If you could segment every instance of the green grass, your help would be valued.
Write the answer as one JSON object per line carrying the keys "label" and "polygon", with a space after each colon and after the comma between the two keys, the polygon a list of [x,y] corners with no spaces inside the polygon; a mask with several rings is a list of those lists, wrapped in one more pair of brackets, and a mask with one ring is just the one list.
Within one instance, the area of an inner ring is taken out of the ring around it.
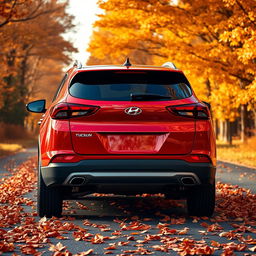
{"label": "green grass", "polygon": [[218,160],[228,161],[240,164],[249,166],[256,167],[256,137],[253,137],[249,139],[244,143],[240,143],[242,142],[238,140],[233,140],[233,145],[229,145],[222,142],[217,141],[217,156]]}

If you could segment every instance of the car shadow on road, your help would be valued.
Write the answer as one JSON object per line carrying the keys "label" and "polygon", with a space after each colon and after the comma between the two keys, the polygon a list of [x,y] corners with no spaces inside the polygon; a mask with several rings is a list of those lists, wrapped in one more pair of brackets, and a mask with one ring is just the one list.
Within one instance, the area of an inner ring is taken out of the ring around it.
{"label": "car shadow on road", "polygon": [[80,219],[88,218],[87,219],[93,218],[92,219],[101,217],[110,218],[132,218],[136,219],[137,216],[140,219],[150,218],[153,219],[162,219],[167,217],[165,216],[170,216],[183,217],[187,216],[186,205],[184,200],[170,200],[160,196],[105,196],[99,197],[87,196],[86,199],[81,200],[77,201],[65,201],[63,214]]}

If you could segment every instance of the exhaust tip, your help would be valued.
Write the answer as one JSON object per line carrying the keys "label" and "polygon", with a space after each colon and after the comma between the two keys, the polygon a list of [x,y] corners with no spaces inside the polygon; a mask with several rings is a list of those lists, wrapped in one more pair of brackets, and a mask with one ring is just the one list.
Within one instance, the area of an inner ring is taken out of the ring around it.
{"label": "exhaust tip", "polygon": [[85,184],[86,180],[84,177],[74,177],[70,179],[69,184],[76,185],[81,185]]}
{"label": "exhaust tip", "polygon": [[196,182],[193,177],[182,177],[181,179],[181,183],[184,185],[192,185],[196,184]]}

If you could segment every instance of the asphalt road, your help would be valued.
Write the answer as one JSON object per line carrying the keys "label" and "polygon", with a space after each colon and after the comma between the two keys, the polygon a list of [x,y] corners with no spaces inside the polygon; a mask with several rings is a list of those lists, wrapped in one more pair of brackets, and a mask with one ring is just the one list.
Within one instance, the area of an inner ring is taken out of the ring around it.
{"label": "asphalt road", "polygon": [[[217,168],[217,180],[222,182],[240,186],[246,188],[250,189],[254,193],[256,193],[256,169],[250,168],[243,166],[220,161],[218,161]],[[8,174],[8,169],[12,169],[16,167],[29,158],[37,155],[37,148],[31,148],[10,156],[2,158],[0,158],[0,175]]]}
{"label": "asphalt road", "polygon": [[[187,227],[189,231],[182,237],[199,241],[204,239],[209,245],[212,240],[222,243],[229,243],[231,242],[240,243],[236,240],[229,240],[215,232],[204,233],[205,228],[200,225],[202,221],[210,224],[215,223],[208,220],[196,220],[187,216],[185,202],[181,201],[174,201],[171,203],[163,198],[155,196],[151,197],[100,196],[87,196],[85,200],[80,200],[79,203],[72,201],[66,201],[65,204],[64,214],[74,218],[69,221],[86,229],[88,233],[94,234],[100,234],[106,237],[115,237],[113,238],[104,240],[104,243],[96,244],[85,241],[75,241],[72,230],[64,235],[68,239],[60,240],[51,237],[51,243],[56,244],[60,242],[72,253],[79,253],[91,249],[95,250],[92,255],[103,255],[110,243],[114,243],[117,249],[109,250],[115,255],[140,255],[142,254],[132,253],[121,254],[126,250],[137,250],[140,246],[154,253],[151,255],[178,255],[178,253],[171,250],[167,252],[152,250],[152,245],[162,245],[158,239],[149,241],[146,243],[143,242],[146,235],[155,235],[159,234],[159,223],[169,223],[169,228],[182,230]],[[240,186],[249,189],[256,194],[256,169],[248,168],[219,161],[217,171],[217,180],[222,182]],[[10,169],[14,170],[17,166],[30,157],[36,155],[36,149],[31,149],[12,156],[0,159],[0,175],[8,175]],[[138,220],[144,225],[150,225],[151,229],[141,230],[120,230],[123,221],[129,227],[129,223]],[[230,225],[235,222],[223,221],[220,224],[224,231],[229,231],[235,229]],[[49,245],[39,250],[44,255],[52,255],[52,252],[48,251]],[[256,255],[249,250],[241,252],[235,252],[235,255]],[[25,196],[35,201],[36,195],[36,190]],[[25,211],[36,211],[28,206],[25,206]],[[247,234],[256,240],[256,233],[250,233]],[[221,255],[222,250],[216,250],[214,255]],[[181,224],[175,222],[175,220],[181,220]],[[115,231],[121,232],[116,236]],[[35,218],[39,221],[39,216]],[[101,225],[107,225],[102,227]]]}
{"label": "asphalt road", "polygon": [[1,176],[10,174],[10,170],[12,171],[21,164],[29,158],[37,155],[37,148],[30,148],[25,150],[24,150],[13,155],[12,155],[5,157],[0,157],[0,174]]}
{"label": "asphalt road", "polygon": [[230,183],[228,184],[238,185],[245,188],[249,189],[254,193],[256,193],[256,169],[249,168],[244,166],[238,165],[233,164],[220,161],[218,161],[217,168],[217,180],[218,180],[224,183]]}

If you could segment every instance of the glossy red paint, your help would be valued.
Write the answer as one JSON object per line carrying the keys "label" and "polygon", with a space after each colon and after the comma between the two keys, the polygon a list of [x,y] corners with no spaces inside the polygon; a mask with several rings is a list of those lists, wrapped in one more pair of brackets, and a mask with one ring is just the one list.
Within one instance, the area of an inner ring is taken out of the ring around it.
{"label": "glossy red paint", "polygon": [[104,155],[92,155],[88,157],[87,155],[80,155],[76,154],[72,153],[74,154],[58,154],[53,157],[50,162],[53,163],[75,163],[83,160],[94,159],[167,159],[184,160],[190,163],[211,163],[211,160],[208,155],[199,155],[201,154],[195,155],[190,154],[188,155],[161,155],[156,157],[155,155],[154,155],[149,158],[149,156],[147,155],[140,156],[135,158],[134,156],[128,155],[123,155],[125,156],[119,155],[112,155],[108,156]]}
{"label": "glossy red paint", "polygon": [[[74,152],[81,154],[157,154],[188,154],[192,149],[193,142],[195,131],[195,120],[184,117],[171,114],[166,108],[171,102],[105,102],[99,102],[95,101],[93,105],[99,105],[100,107],[97,114],[83,117],[70,119],[70,128]],[[124,111],[127,107],[137,106],[142,109],[142,113],[137,116],[133,116],[127,115]],[[77,137],[82,133],[90,133],[92,137]],[[68,96],[67,102],[73,102],[74,98]],[[80,103],[86,103],[86,100],[80,100]]]}
{"label": "glossy red paint", "polygon": [[[76,98],[70,95],[68,90],[69,84],[73,77],[78,73],[93,70],[116,70],[122,72],[127,72],[127,67],[99,67],[95,66],[82,69],[77,69],[73,68],[68,71],[68,78],[59,93],[46,112],[40,128],[40,144],[41,160],[42,166],[47,166],[51,162],[75,162],[87,159],[181,159],[190,162],[209,162],[216,163],[215,140],[211,122],[211,119],[204,120],[183,116],[169,110],[178,105],[200,104],[203,109],[207,109],[197,98],[194,93],[188,98],[180,100],[164,101],[108,101],[88,100]],[[88,115],[74,115],[70,114],[69,106],[79,106],[85,110],[86,106],[93,106],[94,110]],[[178,72],[183,73],[179,70],[173,70],[165,68],[141,67],[130,67],[129,72],[141,70],[163,70],[167,72]],[[139,107],[142,111],[141,115],[135,116],[127,115],[124,111],[126,108],[134,106]],[[67,116],[62,119],[55,119],[60,107],[71,116]]]}

